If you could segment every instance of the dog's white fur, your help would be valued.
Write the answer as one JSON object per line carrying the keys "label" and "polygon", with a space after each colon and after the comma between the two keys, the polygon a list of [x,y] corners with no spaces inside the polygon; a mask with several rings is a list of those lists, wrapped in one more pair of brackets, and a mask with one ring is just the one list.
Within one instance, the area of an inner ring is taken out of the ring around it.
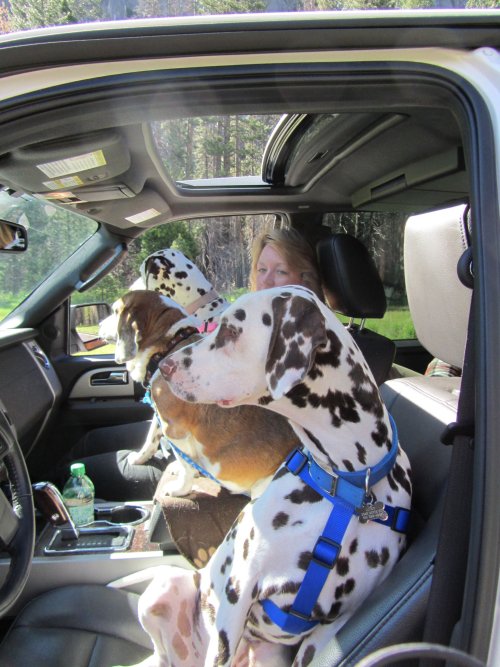
{"label": "dog's white fur", "polygon": [[[227,537],[204,568],[194,573],[168,566],[140,598],[141,622],[152,637],[155,653],[147,665],[186,667],[245,665],[302,665],[334,635],[373,589],[386,578],[404,546],[404,536],[372,521],[362,525],[353,515],[345,534],[341,553],[322,590],[312,615],[323,623],[301,636],[288,634],[269,621],[260,602],[267,598],[283,609],[292,603],[315,544],[331,511],[331,503],[310,491],[299,479],[282,467],[262,495],[244,508]],[[216,402],[221,405],[260,404],[288,417],[300,438],[319,464],[327,469],[362,470],[379,462],[390,448],[391,430],[387,412],[370,371],[356,344],[334,315],[308,289],[290,286],[244,295],[225,312],[217,331],[196,344],[175,352],[160,363],[160,369],[176,394],[188,401]],[[411,495],[410,468],[407,456],[400,448],[394,469],[371,489],[377,500],[408,509]],[[294,659],[290,648],[303,641]]]}

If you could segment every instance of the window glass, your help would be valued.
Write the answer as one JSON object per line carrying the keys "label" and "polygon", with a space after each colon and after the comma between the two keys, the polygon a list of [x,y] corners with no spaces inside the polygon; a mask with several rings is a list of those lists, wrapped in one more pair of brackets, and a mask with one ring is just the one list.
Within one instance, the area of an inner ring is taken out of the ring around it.
{"label": "window glass", "polygon": [[[215,289],[231,302],[248,290],[251,245],[254,238],[264,230],[273,226],[276,221],[276,215],[225,216],[175,222],[149,230],[130,244],[128,254],[120,264],[94,287],[82,294],[75,294],[72,301],[72,306],[87,303],[112,303],[127,291],[140,275],[140,265],[149,254],[163,248],[176,248],[192,259],[213,285]],[[82,310],[78,308],[74,326],[84,345],[80,345],[79,354],[105,354],[113,352],[115,346],[109,345],[92,348],[98,332],[98,323],[93,317],[95,309]]]}
{"label": "window glass", "polygon": [[2,286],[0,297],[0,322],[9,314],[70,256],[96,231],[98,226],[96,222],[82,216],[69,208],[57,207],[43,200],[26,195],[14,196],[4,189],[0,194],[0,218],[7,221],[20,224],[28,230],[28,245],[26,251],[19,253],[0,253],[0,279]]}

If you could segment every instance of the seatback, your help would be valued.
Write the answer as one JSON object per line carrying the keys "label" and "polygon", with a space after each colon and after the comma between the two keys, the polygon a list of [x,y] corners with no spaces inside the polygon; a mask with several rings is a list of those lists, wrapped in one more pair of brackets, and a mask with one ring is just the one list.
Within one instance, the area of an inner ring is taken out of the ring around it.
{"label": "seatback", "polygon": [[[383,285],[374,262],[367,249],[362,242],[349,234],[338,233],[320,241],[317,245],[317,253],[320,270],[327,300],[333,309],[350,318],[349,330],[364,355],[378,385],[387,380],[394,360],[396,347],[393,341],[365,327],[363,322],[367,318],[382,318],[386,312],[387,304]],[[357,317],[362,321],[357,324],[353,321]]]}
{"label": "seatback", "polygon": [[[385,582],[379,586],[311,664],[315,667],[327,667],[354,665],[364,656],[382,647],[397,643],[421,640],[432,577],[433,565],[439,534],[443,500],[451,453],[439,440],[445,426],[455,420],[460,386],[460,377],[429,377],[418,375],[388,381],[381,388],[381,394],[398,427],[399,441],[411,459],[413,488],[412,521],[408,548]],[[463,223],[465,206],[409,217],[405,229],[405,276],[411,312],[419,338],[434,356],[462,368],[470,295],[457,278],[456,265],[466,244]]]}

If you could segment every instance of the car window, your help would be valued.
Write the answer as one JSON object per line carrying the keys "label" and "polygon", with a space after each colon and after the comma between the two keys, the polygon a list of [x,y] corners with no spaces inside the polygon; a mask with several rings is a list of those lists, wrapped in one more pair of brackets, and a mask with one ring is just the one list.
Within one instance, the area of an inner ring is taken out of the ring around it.
{"label": "car window", "polygon": [[129,244],[129,252],[122,262],[117,266],[93,288],[82,294],[74,293],[72,300],[72,310],[79,306],[75,314],[75,329],[80,338],[78,354],[107,354],[114,351],[114,345],[94,346],[99,324],[94,316],[95,309],[81,308],[83,304],[111,304],[128,290],[139,277],[141,263],[149,254],[162,248],[174,247],[192,259],[212,283],[215,289],[230,302],[248,290],[251,245],[254,238],[264,230],[276,224],[276,214],[267,215],[223,216],[170,223],[150,230]]}
{"label": "car window", "polygon": [[28,245],[25,252],[12,254],[0,252],[0,279],[2,286],[0,297],[0,322],[21,303],[51,274],[91,236],[95,233],[98,227],[96,222],[80,215],[70,208],[56,207],[45,200],[25,195],[14,195],[4,189],[0,194],[0,218],[9,222],[20,224],[28,230]]}
{"label": "car window", "polygon": [[[114,345],[97,345],[98,319],[95,315],[96,309],[81,308],[83,304],[111,304],[120,296],[126,292],[139,276],[140,263],[151,253],[161,248],[174,247],[193,259],[214,286],[227,300],[232,301],[248,290],[251,245],[254,238],[265,229],[276,224],[276,215],[251,215],[201,219],[172,223],[148,231],[130,244],[127,256],[117,267],[94,287],[83,294],[75,294],[72,301],[73,310],[78,305],[75,322],[75,329],[83,344],[76,354],[106,354],[114,352]],[[370,328],[394,340],[415,338],[415,333],[409,312],[404,283],[403,260],[403,234],[405,215],[398,214],[362,213],[338,213],[324,216],[323,224],[335,232],[348,232],[360,238],[365,244],[374,258],[385,287],[388,304],[388,311],[383,319],[366,321]]]}

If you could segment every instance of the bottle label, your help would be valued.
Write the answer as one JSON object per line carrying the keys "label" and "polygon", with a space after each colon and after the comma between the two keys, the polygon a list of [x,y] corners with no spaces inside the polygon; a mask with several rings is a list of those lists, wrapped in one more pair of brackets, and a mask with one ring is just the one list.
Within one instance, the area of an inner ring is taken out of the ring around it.
{"label": "bottle label", "polygon": [[94,522],[94,506],[92,502],[87,502],[83,504],[72,504],[68,506],[69,512],[75,524],[79,526],[85,525]]}

